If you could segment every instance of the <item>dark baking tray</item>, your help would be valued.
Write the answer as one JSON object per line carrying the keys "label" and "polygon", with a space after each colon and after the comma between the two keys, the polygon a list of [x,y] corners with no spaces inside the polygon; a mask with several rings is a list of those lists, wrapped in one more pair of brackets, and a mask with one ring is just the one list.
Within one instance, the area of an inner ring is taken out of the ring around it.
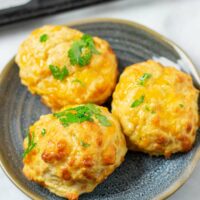
{"label": "dark baking tray", "polygon": [[105,3],[113,0],[32,0],[26,4],[19,6],[6,9],[2,10],[0,10],[0,26],[15,22],[40,16],[49,15],[68,10],[70,10],[83,7],[92,5],[100,3]]}

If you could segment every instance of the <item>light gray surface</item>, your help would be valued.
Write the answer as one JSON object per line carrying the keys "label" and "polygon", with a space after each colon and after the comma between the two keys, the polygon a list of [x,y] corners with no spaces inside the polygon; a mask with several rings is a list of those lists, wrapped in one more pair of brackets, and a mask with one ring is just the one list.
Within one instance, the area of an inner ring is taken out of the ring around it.
{"label": "light gray surface", "polygon": [[[52,16],[33,20],[8,26],[0,29],[0,42],[1,46],[0,51],[0,71],[16,52],[19,45],[31,30],[45,24],[63,24],[71,21],[85,18],[108,17],[120,18],[132,20],[143,24],[157,31],[171,39],[181,46],[190,56],[196,65],[200,68],[200,41],[199,37],[200,33],[200,11],[199,13],[200,4],[200,0],[124,0],[117,2],[112,2],[105,5],[100,5],[64,13]],[[200,162],[191,177],[186,184],[173,195],[169,200],[198,200],[200,195],[199,184],[200,186]],[[28,198],[13,185],[0,169],[0,200],[27,200]]]}

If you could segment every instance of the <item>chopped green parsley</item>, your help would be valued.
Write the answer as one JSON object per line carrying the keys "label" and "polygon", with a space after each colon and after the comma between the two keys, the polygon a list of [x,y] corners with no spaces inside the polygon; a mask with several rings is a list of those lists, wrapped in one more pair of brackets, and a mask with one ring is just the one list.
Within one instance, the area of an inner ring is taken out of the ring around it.
{"label": "chopped green parsley", "polygon": [[41,132],[41,133],[43,137],[46,133],[46,129],[44,127]]}
{"label": "chopped green parsley", "polygon": [[48,35],[46,34],[44,34],[40,36],[40,42],[42,43],[47,41],[48,39]]}
{"label": "chopped green parsley", "polygon": [[34,136],[34,131],[31,136],[29,131],[27,136],[28,140],[28,145],[26,149],[24,151],[22,156],[23,156],[24,159],[27,155],[28,154],[29,154],[36,145],[37,144],[34,140],[35,134]]}
{"label": "chopped green parsley", "polygon": [[139,99],[135,100],[131,105],[132,109],[134,107],[136,107],[143,103],[145,98],[145,97],[143,94]]}
{"label": "chopped green parsley", "polygon": [[109,120],[108,120],[106,116],[102,115],[101,111],[96,105],[92,104],[84,104],[86,105],[81,105],[76,107],[70,108],[67,109],[61,112],[55,113],[53,114],[55,117],[59,119],[63,126],[67,126],[73,123],[81,123],[85,121],[89,121],[93,122],[95,117],[101,125],[106,126],[110,126],[111,124]]}
{"label": "chopped green parsley", "polygon": [[92,36],[88,35],[89,34],[84,34],[80,40],[74,42],[71,46],[71,47],[68,52],[68,56],[72,65],[77,65],[81,67],[82,67],[89,64],[93,54],[99,54],[99,53],[96,49]]}
{"label": "chopped green parsley", "polygon": [[179,105],[182,109],[184,106],[183,104],[179,104]]}
{"label": "chopped green parsley", "polygon": [[144,85],[146,81],[152,77],[152,74],[146,73],[145,73],[140,77],[139,82],[140,85]]}
{"label": "chopped green parsley", "polygon": [[67,68],[66,67],[65,65],[61,70],[59,67],[53,65],[49,65],[49,68],[52,74],[55,79],[60,80],[62,81],[65,77],[69,75],[69,72]]}
{"label": "chopped green parsley", "polygon": [[82,147],[86,148],[90,146],[90,144],[86,143],[83,141],[80,142],[81,146],[84,146]]}

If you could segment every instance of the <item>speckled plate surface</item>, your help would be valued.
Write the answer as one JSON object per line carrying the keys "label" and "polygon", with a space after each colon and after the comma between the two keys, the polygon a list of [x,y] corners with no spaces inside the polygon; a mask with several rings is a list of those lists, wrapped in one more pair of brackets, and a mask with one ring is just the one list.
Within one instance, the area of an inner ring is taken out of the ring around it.
{"label": "speckled plate surface", "polygon": [[[162,157],[155,158],[150,157],[141,153],[137,153],[129,152],[124,163],[104,182],[95,189],[92,193],[83,195],[79,198],[82,200],[140,200],[163,199],[170,195],[182,185],[187,179],[194,168],[200,157],[200,136],[198,133],[196,142],[193,149],[188,154],[178,154],[167,160]],[[58,200],[63,199],[54,195],[44,188],[34,183],[27,180],[22,173],[22,142],[25,135],[25,131],[31,123],[38,119],[40,115],[50,112],[40,101],[40,97],[31,95],[24,86],[21,85],[18,73],[18,68],[13,59],[7,65],[1,74],[0,79],[0,154],[1,166],[13,182],[24,192],[33,199]],[[199,77],[199,73],[195,68],[185,53],[171,42],[158,34],[142,26],[135,23],[126,21],[109,19],[102,19],[98,20],[92,20],[74,23],[69,25],[89,34],[101,37],[109,41],[118,58],[120,72],[127,66],[131,64],[153,58],[159,60],[165,64],[172,63],[176,66],[192,75],[195,84],[198,89],[200,84]],[[107,102],[106,106],[109,106],[109,102]]]}

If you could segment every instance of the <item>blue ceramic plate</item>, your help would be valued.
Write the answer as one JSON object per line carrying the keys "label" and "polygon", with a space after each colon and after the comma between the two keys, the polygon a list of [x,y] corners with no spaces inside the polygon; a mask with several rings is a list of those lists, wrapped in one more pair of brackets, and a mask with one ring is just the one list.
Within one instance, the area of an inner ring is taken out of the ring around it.
{"label": "blue ceramic plate", "polygon": [[[153,157],[140,153],[129,152],[124,163],[104,182],[97,187],[92,193],[83,195],[79,198],[82,200],[139,200],[162,199],[170,195],[182,185],[187,179],[191,173],[200,157],[200,135],[198,134],[194,147],[188,154],[178,154],[173,156],[167,160],[162,157]],[[12,181],[25,193],[33,199],[59,200],[63,199],[56,196],[44,188],[34,183],[27,180],[22,173],[22,142],[25,135],[25,131],[29,125],[39,118],[40,115],[50,112],[40,101],[40,97],[31,95],[24,86],[21,85],[18,73],[18,68],[13,59],[8,64],[3,71],[0,77],[0,155],[1,165]],[[184,52],[174,44],[162,36],[136,23],[126,21],[109,19],[90,20],[89,21],[79,22],[69,25],[89,34],[101,37],[109,41],[118,58],[120,73],[127,66],[131,64],[153,58],[167,64],[171,64],[192,75],[195,85],[199,88],[200,83],[199,78],[199,74],[192,63]],[[109,106],[109,101],[104,105]]]}

